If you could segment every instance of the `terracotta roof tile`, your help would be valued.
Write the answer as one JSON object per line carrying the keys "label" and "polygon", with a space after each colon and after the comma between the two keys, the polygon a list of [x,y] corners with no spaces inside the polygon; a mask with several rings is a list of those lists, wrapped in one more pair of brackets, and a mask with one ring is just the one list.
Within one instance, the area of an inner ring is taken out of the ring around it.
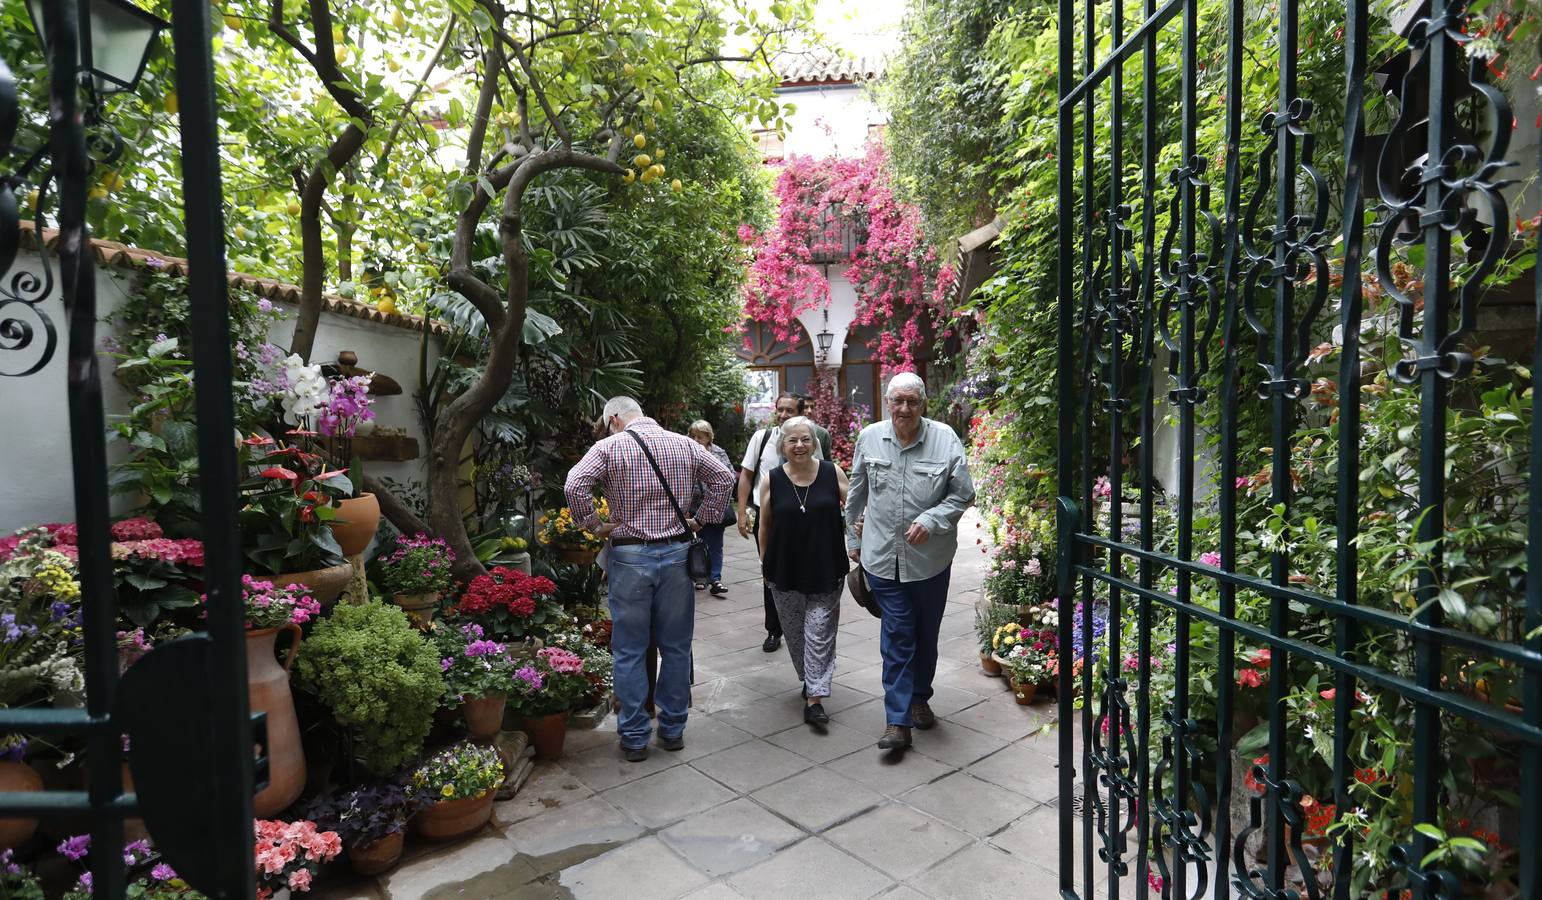
{"label": "terracotta roof tile", "polygon": [[809,51],[798,53],[786,53],[776,58],[775,65],[783,86],[792,86],[820,84],[852,83],[875,79],[884,72],[886,61],[878,57],[852,56],[824,51]]}

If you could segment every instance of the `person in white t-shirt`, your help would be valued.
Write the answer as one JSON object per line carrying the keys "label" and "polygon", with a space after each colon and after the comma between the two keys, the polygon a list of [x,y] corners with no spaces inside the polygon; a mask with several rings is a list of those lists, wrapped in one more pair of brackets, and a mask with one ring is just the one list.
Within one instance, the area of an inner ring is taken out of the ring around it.
{"label": "person in white t-shirt", "polygon": [[[778,450],[781,424],[800,414],[800,404],[797,395],[785,392],[778,396],[775,405],[775,424],[759,431],[750,438],[741,466],[737,485],[738,513],[737,527],[741,537],[749,537],[752,532],[758,533],[758,516],[751,518],[758,510],[754,508],[755,499],[760,496],[761,486],[767,483],[770,471],[782,464],[783,460]],[[768,653],[774,652],[780,647],[783,633],[769,586],[763,585],[766,637],[761,649]],[[815,459],[820,457],[816,444]]]}

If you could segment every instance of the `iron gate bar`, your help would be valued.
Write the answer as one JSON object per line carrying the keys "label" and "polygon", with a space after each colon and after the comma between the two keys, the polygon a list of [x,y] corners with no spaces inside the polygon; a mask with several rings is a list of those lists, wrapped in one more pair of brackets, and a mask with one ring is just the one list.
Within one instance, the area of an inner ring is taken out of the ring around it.
{"label": "iron gate bar", "polygon": [[[1111,54],[1094,68],[1089,64],[1086,77],[1062,93],[1059,103],[1062,108],[1072,104],[1100,86],[1109,76],[1115,66],[1125,61],[1136,51],[1155,39],[1158,32],[1181,11],[1188,0],[1168,0],[1161,8],[1147,14],[1147,18],[1131,37],[1118,44]],[[1090,51],[1086,59],[1093,59]],[[1062,16],[1061,22],[1069,21]]]}
{"label": "iron gate bar", "polygon": [[[1528,644],[1534,652],[1542,652],[1542,579],[1532,574],[1542,572],[1542,516],[1533,514],[1528,518],[1527,553],[1526,611],[1523,626]],[[1536,414],[1536,404],[1542,396],[1542,339],[1536,343],[1531,369],[1533,405],[1529,485],[1542,484],[1542,417]],[[1533,745],[1522,749],[1520,756],[1522,770],[1521,797],[1534,799],[1542,796],[1542,746]],[[1535,727],[1542,730],[1542,671],[1528,670],[1523,674],[1522,695],[1526,718]],[[1522,897],[1534,897],[1542,893],[1542,853],[1523,853],[1519,862],[1519,879]],[[1542,803],[1521,803],[1521,834],[1530,838],[1533,847],[1542,835]],[[1534,335],[1542,335],[1542,278],[1536,278]],[[1542,172],[1542,147],[1539,147],[1538,168]]]}
{"label": "iron gate bar", "polygon": [[[1093,356],[1096,344],[1093,325],[1093,303],[1098,277],[1093,267],[1094,245],[1093,231],[1095,186],[1094,179],[1095,97],[1089,92],[1082,95],[1082,157],[1084,186],[1082,192],[1082,236],[1083,268],[1090,276],[1084,280],[1082,292],[1082,383],[1090,387],[1083,395],[1082,407],[1083,433],[1090,436],[1082,444],[1082,472],[1081,495],[1084,509],[1092,509],[1093,476],[1091,470],[1093,407],[1091,386],[1094,375]],[[1094,727],[1090,704],[1094,703],[1092,691],[1092,667],[1088,664],[1083,670],[1084,696],[1089,707],[1081,722],[1083,734],[1081,767],[1084,774],[1084,792],[1083,841],[1089,852],[1084,855],[1084,884],[1093,884],[1095,865],[1091,853],[1101,807],[1097,797],[1097,772],[1092,762]],[[1096,15],[1090,7],[1083,19],[1083,65],[1090,76],[1095,62],[1096,34]],[[1083,614],[1084,634],[1092,630],[1090,604]],[[1084,578],[1084,593],[1090,591],[1091,580]]]}

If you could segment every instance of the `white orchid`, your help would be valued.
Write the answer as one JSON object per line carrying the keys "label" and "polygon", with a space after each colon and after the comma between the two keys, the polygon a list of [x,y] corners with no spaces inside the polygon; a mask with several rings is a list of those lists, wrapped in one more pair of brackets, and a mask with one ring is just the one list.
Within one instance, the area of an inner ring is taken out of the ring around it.
{"label": "white orchid", "polygon": [[321,406],[325,403],[329,395],[328,385],[319,365],[307,365],[298,354],[292,354],[283,361],[284,379],[288,386],[283,393],[281,399],[286,421],[292,424],[302,424]]}

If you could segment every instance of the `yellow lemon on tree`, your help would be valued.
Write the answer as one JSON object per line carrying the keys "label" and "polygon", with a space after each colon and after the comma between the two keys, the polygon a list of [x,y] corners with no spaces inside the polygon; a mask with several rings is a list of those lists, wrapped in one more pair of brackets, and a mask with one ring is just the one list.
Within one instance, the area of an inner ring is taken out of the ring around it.
{"label": "yellow lemon on tree", "polygon": [[408,176],[404,175],[400,181],[401,186],[405,188],[409,188],[413,185],[412,179]]}
{"label": "yellow lemon on tree", "polygon": [[652,170],[650,169],[644,171],[640,177],[640,181],[644,184],[651,183],[656,177]]}
{"label": "yellow lemon on tree", "polygon": [[297,202],[291,201],[286,207],[288,214],[292,216],[299,215],[301,211],[301,205]]}
{"label": "yellow lemon on tree", "polygon": [[376,305],[376,309],[385,315],[394,315],[398,312],[395,302],[391,297],[388,296],[381,299]]}
{"label": "yellow lemon on tree", "polygon": [[242,20],[237,16],[230,14],[224,14],[223,19],[224,25],[230,29],[238,29],[242,27]]}
{"label": "yellow lemon on tree", "polygon": [[167,93],[163,99],[163,107],[167,113],[175,115],[178,111],[179,107],[177,94],[173,91]]}
{"label": "yellow lemon on tree", "polygon": [[99,185],[92,188],[88,191],[88,199],[106,199],[108,191],[103,187]]}
{"label": "yellow lemon on tree", "polygon": [[32,190],[27,197],[27,205],[34,208],[37,206],[40,198],[40,192],[37,190]]}
{"label": "yellow lemon on tree", "polygon": [[247,236],[247,232],[243,225],[237,225],[233,230],[234,236],[239,240],[245,240]]}
{"label": "yellow lemon on tree", "polygon": [[638,133],[633,136],[634,145],[639,149],[646,147],[647,143],[647,138],[645,134],[641,133]]}
{"label": "yellow lemon on tree", "polygon": [[656,160],[661,162],[665,158],[666,152],[664,148],[660,147],[661,148],[656,148],[655,156]]}
{"label": "yellow lemon on tree", "polygon": [[388,69],[392,72],[399,71],[401,67],[400,63],[394,58],[387,61]]}
{"label": "yellow lemon on tree", "polygon": [[425,198],[433,198],[437,193],[437,187],[432,184],[427,184],[422,188],[422,193]]}
{"label": "yellow lemon on tree", "polygon": [[657,113],[662,113],[664,109],[664,106],[661,100],[655,99],[652,104],[653,110]]}
{"label": "yellow lemon on tree", "polygon": [[393,11],[391,21],[393,26],[397,28],[401,28],[405,26],[406,20],[400,9],[398,9]]}
{"label": "yellow lemon on tree", "polygon": [[341,64],[345,63],[349,55],[348,47],[340,46],[335,49],[334,57],[337,63]]}
{"label": "yellow lemon on tree", "polygon": [[636,180],[636,175],[634,170],[629,168],[626,171],[623,176],[623,181],[629,184]]}
{"label": "yellow lemon on tree", "polygon": [[634,157],[634,164],[641,169],[646,169],[652,165],[653,160],[648,154],[644,153]]}
{"label": "yellow lemon on tree", "polygon": [[627,63],[623,65],[623,72],[628,77],[632,77],[635,73],[635,68],[633,64]]}
{"label": "yellow lemon on tree", "polygon": [[426,253],[430,250],[430,244],[425,241],[417,241],[414,245],[419,252]]}
{"label": "yellow lemon on tree", "polygon": [[332,30],[332,36],[335,44],[342,44],[345,40],[345,34],[344,29],[340,26],[334,26]]}
{"label": "yellow lemon on tree", "polygon": [[683,191],[683,182],[677,178],[671,182],[671,190],[676,193],[679,193]]}

